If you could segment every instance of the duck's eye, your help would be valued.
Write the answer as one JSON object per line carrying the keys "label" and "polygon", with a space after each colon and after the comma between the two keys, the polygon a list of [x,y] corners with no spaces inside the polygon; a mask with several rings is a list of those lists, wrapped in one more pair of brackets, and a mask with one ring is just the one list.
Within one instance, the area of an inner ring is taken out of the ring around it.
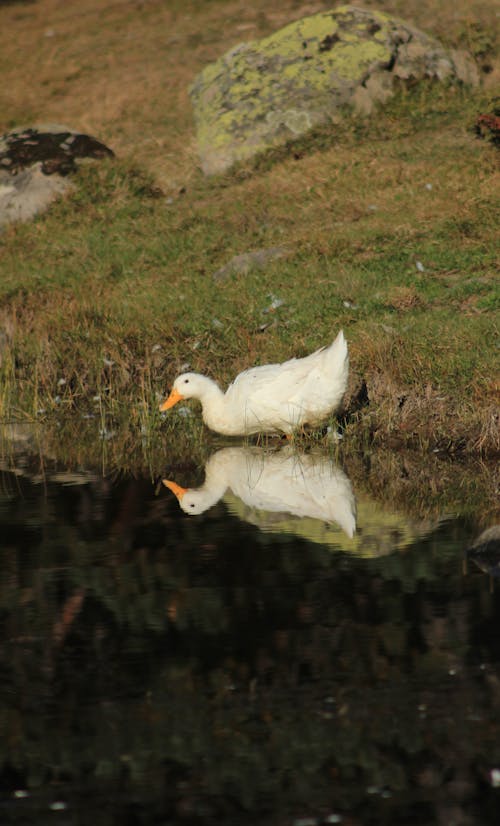
{"label": "duck's eye", "polygon": [[193,504],[192,502],[190,505],[191,508],[194,508],[195,506],[194,502]]}
{"label": "duck's eye", "polygon": [[184,381],[184,383],[187,383],[185,384],[189,383],[189,379],[186,378]]}

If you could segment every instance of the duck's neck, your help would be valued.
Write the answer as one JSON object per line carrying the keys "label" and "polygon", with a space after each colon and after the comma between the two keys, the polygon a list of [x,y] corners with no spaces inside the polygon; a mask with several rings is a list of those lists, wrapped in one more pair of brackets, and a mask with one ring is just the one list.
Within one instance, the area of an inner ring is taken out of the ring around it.
{"label": "duck's neck", "polygon": [[227,405],[225,395],[218,385],[214,381],[207,377],[202,377],[203,381],[200,384],[200,390],[198,397],[202,405],[202,413],[205,424],[211,429],[224,433],[227,428]]}
{"label": "duck's neck", "polygon": [[210,506],[216,503],[222,498],[228,487],[228,482],[226,470],[223,463],[218,460],[219,455],[225,451],[219,451],[210,457],[205,467],[205,480],[203,484],[199,489],[200,493],[203,492]]}

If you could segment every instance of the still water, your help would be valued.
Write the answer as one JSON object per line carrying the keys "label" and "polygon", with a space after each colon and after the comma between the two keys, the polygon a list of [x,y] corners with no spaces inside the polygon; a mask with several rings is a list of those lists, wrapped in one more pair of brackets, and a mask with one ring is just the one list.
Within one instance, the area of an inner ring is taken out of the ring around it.
{"label": "still water", "polygon": [[495,579],[497,541],[467,553],[477,536],[472,525],[448,514],[423,522],[370,500],[355,490],[344,470],[321,455],[232,447],[213,452],[202,475],[179,469],[164,483],[138,478],[111,479],[86,472],[3,472],[0,499],[0,777],[1,823],[72,824],[279,824],[285,826],[410,824],[460,826],[497,824],[500,816],[500,591]]}

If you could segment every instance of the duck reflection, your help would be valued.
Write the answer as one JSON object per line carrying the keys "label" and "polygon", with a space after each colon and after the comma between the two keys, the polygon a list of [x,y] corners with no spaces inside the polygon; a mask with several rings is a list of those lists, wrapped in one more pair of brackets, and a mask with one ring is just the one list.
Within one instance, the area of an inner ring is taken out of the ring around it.
{"label": "duck reflection", "polygon": [[259,447],[228,447],[215,452],[205,464],[205,483],[200,488],[184,488],[172,480],[163,480],[164,485],[176,495],[183,510],[190,515],[200,514],[214,505],[223,497],[232,505],[231,510],[238,512],[242,504],[251,510],[263,511],[269,514],[291,515],[300,519],[309,518],[323,522],[337,524],[349,538],[353,537],[356,527],[356,504],[351,484],[345,473],[325,454],[304,453],[291,446],[286,446],[280,450],[271,452]]}

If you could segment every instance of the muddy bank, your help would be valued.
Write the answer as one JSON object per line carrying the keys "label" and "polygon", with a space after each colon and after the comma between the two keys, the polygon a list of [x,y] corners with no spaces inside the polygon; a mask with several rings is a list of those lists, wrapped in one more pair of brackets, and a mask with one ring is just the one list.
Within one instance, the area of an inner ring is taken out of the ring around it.
{"label": "muddy bank", "polygon": [[368,376],[366,380],[355,376],[351,380],[344,406],[344,421],[348,427],[350,436],[356,441],[367,439],[372,445],[395,450],[406,449],[426,452],[436,452],[450,456],[497,461],[500,454],[500,408],[489,399],[482,404],[472,399],[454,399],[447,397],[430,385],[418,390],[414,387],[397,386],[389,374],[378,372]]}

